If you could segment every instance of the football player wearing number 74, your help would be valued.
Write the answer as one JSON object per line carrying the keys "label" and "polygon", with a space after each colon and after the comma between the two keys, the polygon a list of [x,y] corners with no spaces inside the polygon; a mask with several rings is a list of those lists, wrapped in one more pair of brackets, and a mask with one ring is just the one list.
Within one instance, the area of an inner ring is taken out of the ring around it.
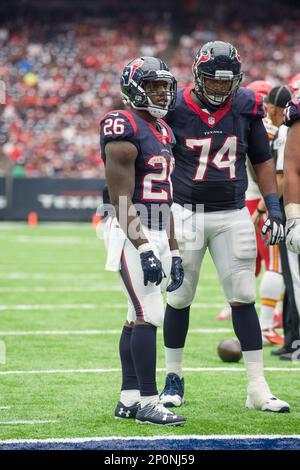
{"label": "football player wearing number 74", "polygon": [[[110,200],[115,210],[115,216],[105,226],[108,232],[105,237],[108,254],[106,269],[119,272],[123,289],[128,301],[127,319],[123,328],[119,345],[122,373],[121,397],[115,410],[115,417],[121,419],[135,419],[139,423],[163,425],[182,425],[186,419],[168,410],[160,403],[156,383],[156,332],[163,319],[164,311],[161,283],[171,277],[167,290],[172,291],[180,287],[184,274],[172,223],[170,219],[172,200],[172,185],[170,176],[174,165],[172,150],[174,143],[174,136],[168,125],[161,120],[176,103],[176,81],[164,62],[159,59],[151,57],[141,57],[129,63],[125,68],[121,77],[121,91],[124,102],[129,106],[129,110],[116,110],[107,114],[101,121],[101,152],[105,163],[106,177]],[[170,231],[165,230],[170,224]]]}
{"label": "football player wearing number 74", "polygon": [[[273,396],[264,377],[262,342],[262,337],[255,306],[255,270],[256,248],[255,229],[245,204],[245,192],[248,184],[245,164],[246,154],[249,156],[256,174],[259,188],[264,198],[268,211],[268,217],[262,229],[266,244],[272,245],[283,241],[284,235],[281,211],[277,194],[275,166],[270,152],[267,134],[262,121],[264,114],[261,98],[252,91],[240,86],[242,78],[240,57],[235,47],[228,43],[217,41],[205,44],[196,55],[193,66],[194,86],[179,90],[175,110],[167,114],[166,121],[175,133],[176,143],[173,151],[175,159],[175,169],[172,175],[174,198],[172,210],[174,216],[175,232],[185,273],[183,284],[176,291],[168,293],[164,325],[164,337],[167,375],[165,387],[161,395],[161,401],[166,406],[180,406],[184,401],[184,381],[182,374],[183,352],[188,329],[190,308],[197,288],[201,264],[207,247],[211,254],[227,299],[232,308],[233,327],[241,345],[248,381],[246,408],[265,411],[282,412],[289,411],[289,404]],[[196,228],[204,234],[202,248],[188,249],[189,233],[177,233],[177,227],[181,227],[181,219],[192,219],[197,227],[199,205],[204,210],[204,222]]]}

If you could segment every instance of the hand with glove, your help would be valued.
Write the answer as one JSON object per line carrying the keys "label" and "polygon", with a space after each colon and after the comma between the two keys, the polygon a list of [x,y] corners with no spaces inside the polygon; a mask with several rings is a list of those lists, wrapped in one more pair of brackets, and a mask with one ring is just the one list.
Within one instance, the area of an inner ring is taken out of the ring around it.
{"label": "hand with glove", "polygon": [[182,260],[180,256],[172,256],[171,275],[172,282],[171,282],[167,288],[167,292],[172,292],[176,290],[182,285],[184,277],[184,270],[182,264]]}
{"label": "hand with glove", "polygon": [[[166,276],[162,267],[161,261],[156,257],[149,244],[149,250],[140,252],[140,256],[142,269],[144,274],[144,285],[147,286],[149,282],[154,283],[158,286],[162,280]],[[145,247],[142,244],[141,247]],[[141,251],[141,248],[138,249]]]}
{"label": "hand with glove", "polygon": [[282,213],[280,208],[278,195],[274,193],[264,196],[265,203],[268,210],[268,217],[265,221],[261,231],[266,246],[278,244],[284,241],[285,236],[284,233],[284,228],[282,222]]}

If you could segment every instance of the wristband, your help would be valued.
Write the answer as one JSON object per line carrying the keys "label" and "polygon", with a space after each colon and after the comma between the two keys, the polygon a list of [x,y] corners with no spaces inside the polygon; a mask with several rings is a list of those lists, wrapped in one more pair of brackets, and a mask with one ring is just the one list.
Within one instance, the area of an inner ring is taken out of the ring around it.
{"label": "wristband", "polygon": [[277,193],[271,193],[264,196],[264,200],[268,211],[269,217],[272,217],[281,221],[282,217],[282,213],[280,207],[279,198]]}
{"label": "wristband", "polygon": [[141,253],[142,253],[152,250],[150,243],[146,242],[144,243],[137,248],[138,252]]}
{"label": "wristband", "polygon": [[171,253],[172,257],[180,257],[180,253],[178,249],[173,249],[175,250],[171,250]]}
{"label": "wristband", "polygon": [[285,211],[287,219],[295,219],[300,218],[300,204],[292,203],[288,203],[285,207]]}

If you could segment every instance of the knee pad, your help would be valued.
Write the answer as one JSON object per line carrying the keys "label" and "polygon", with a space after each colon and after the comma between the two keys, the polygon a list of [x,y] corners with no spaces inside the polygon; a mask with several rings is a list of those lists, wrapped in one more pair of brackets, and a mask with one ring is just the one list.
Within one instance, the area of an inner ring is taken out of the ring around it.
{"label": "knee pad", "polygon": [[141,302],[143,313],[144,321],[150,323],[156,327],[161,326],[164,316],[164,307],[162,294],[158,290],[158,292],[149,293],[143,297]]}
{"label": "knee pad", "polygon": [[260,284],[260,297],[267,299],[278,300],[282,294],[284,290],[284,283],[282,274],[276,272],[270,271],[265,271]]}
{"label": "knee pad", "polygon": [[190,282],[185,276],[183,283],[180,288],[173,292],[167,293],[167,303],[172,307],[176,309],[182,309],[191,305],[193,301],[195,294],[195,288],[192,282]]}
{"label": "knee pad", "polygon": [[255,275],[254,271],[240,271],[242,272],[235,273],[223,280],[223,287],[225,291],[228,301],[231,304],[237,303],[248,304],[254,303],[256,299],[256,288]]}

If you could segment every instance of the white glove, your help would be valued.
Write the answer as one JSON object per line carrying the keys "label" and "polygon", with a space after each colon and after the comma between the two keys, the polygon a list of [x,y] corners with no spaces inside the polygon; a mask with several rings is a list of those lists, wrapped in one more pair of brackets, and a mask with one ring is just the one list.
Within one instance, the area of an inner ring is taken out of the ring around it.
{"label": "white glove", "polygon": [[286,226],[287,230],[286,235],[286,243],[287,247],[290,251],[295,253],[300,254],[300,219],[298,218],[296,219],[289,219]]}

